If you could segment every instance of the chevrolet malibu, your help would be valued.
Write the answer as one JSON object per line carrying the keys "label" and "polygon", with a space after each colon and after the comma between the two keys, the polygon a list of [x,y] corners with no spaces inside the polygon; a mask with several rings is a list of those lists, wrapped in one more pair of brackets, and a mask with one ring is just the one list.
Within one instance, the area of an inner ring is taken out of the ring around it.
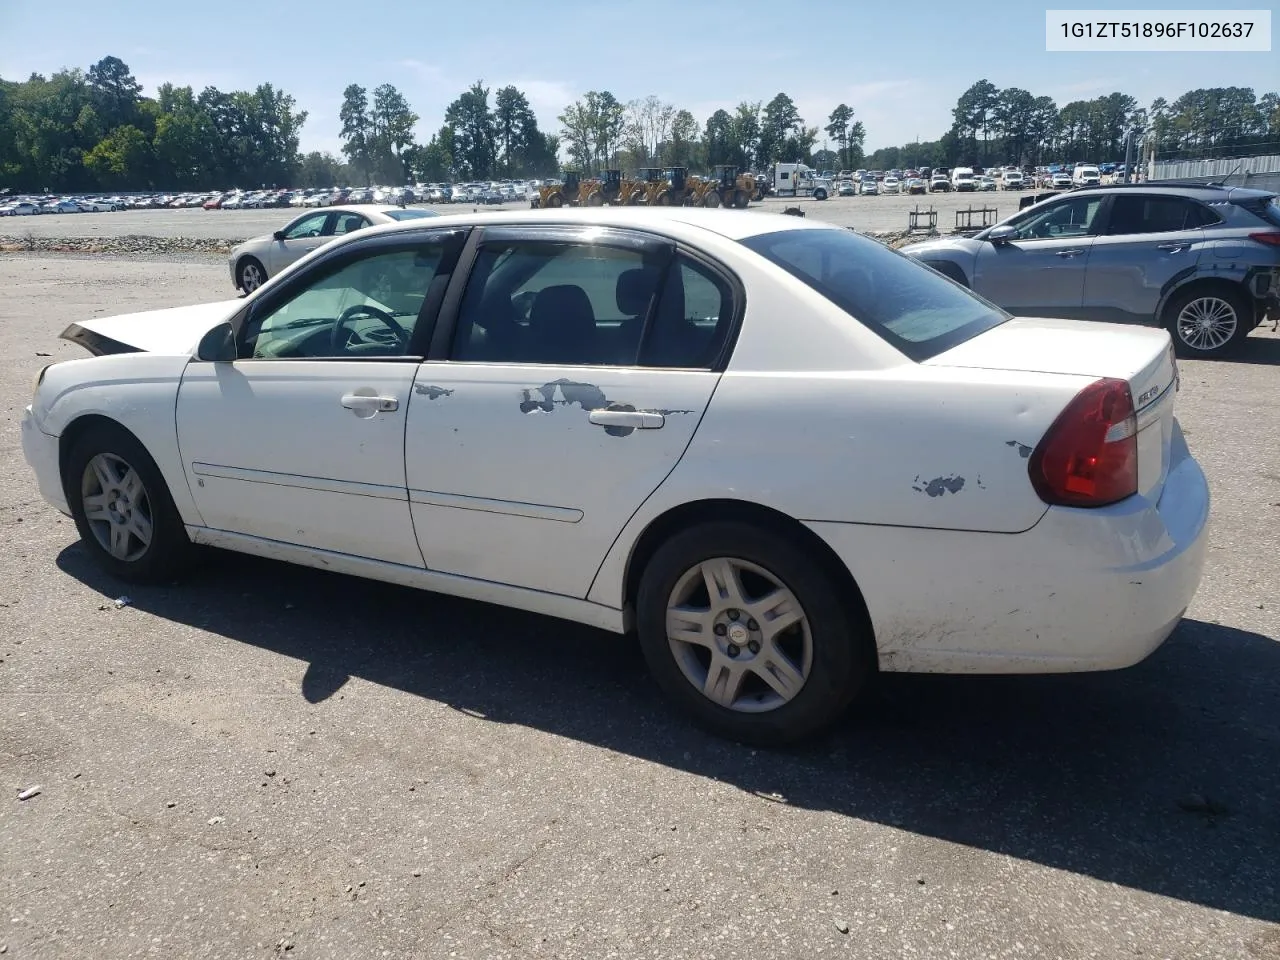
{"label": "chevrolet malibu", "polygon": [[243,299],[73,323],[62,335],[95,355],[45,367],[22,423],[23,447],[44,498],[73,518],[86,550],[109,573],[129,581],[168,580],[202,544],[534,611],[637,637],[659,686],[698,721],[727,737],[765,745],[808,737],[836,720],[877,671],[1034,673],[1118,669],[1146,658],[1176,627],[1200,582],[1210,498],[1174,415],[1178,376],[1166,331],[1012,317],[932,270],[851,231],[797,218],[692,209],[607,208],[450,216],[364,229],[307,255]]}

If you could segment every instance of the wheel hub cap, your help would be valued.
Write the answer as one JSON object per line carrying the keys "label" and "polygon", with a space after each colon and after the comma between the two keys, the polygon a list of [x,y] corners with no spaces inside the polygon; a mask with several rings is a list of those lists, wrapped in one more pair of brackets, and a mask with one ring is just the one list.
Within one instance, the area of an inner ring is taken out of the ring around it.
{"label": "wheel hub cap", "polygon": [[737,712],[765,712],[780,707],[796,696],[807,680],[812,666],[813,645],[808,621],[794,593],[769,571],[748,561],[718,557],[691,568],[677,582],[667,603],[667,637],[672,654],[684,677],[714,703]]}

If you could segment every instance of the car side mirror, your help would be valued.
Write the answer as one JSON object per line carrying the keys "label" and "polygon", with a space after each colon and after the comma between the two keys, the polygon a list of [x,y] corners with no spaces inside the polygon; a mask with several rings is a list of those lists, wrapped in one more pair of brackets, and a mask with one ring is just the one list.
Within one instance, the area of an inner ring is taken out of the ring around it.
{"label": "car side mirror", "polygon": [[223,322],[208,331],[201,339],[197,348],[196,357],[199,361],[212,362],[230,362],[238,359],[238,354],[233,327],[229,322]]}
{"label": "car side mirror", "polygon": [[993,227],[987,235],[985,239],[994,244],[1007,244],[1017,237],[1017,228],[1011,225],[1006,224]]}
{"label": "car side mirror", "polygon": [[286,238],[285,234],[283,230],[276,230],[273,234],[273,239],[277,241],[284,241]]}

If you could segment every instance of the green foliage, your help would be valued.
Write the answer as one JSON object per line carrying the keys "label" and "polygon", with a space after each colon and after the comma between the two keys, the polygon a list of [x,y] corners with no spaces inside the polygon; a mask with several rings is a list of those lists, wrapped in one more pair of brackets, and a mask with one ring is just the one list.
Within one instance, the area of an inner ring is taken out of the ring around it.
{"label": "green foliage", "polygon": [[87,70],[65,70],[46,78],[35,73],[25,82],[0,81],[0,181],[18,191],[86,191],[97,188],[128,190],[163,188],[207,189],[220,184],[269,185],[290,183],[297,176],[299,131],[306,118],[291,96],[265,83],[254,90],[225,93],[209,87],[197,97],[191,88],[162,84],[154,99],[141,96],[141,86],[122,60],[108,55]]}

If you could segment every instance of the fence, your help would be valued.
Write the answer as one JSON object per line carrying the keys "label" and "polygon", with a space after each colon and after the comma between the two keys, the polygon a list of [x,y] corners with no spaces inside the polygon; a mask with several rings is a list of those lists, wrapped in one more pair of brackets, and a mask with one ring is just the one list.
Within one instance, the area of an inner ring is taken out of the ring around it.
{"label": "fence", "polygon": [[1245,158],[1192,161],[1155,161],[1149,181],[1172,180],[1193,181],[1202,183],[1215,182],[1258,189],[1280,191],[1280,154]]}

